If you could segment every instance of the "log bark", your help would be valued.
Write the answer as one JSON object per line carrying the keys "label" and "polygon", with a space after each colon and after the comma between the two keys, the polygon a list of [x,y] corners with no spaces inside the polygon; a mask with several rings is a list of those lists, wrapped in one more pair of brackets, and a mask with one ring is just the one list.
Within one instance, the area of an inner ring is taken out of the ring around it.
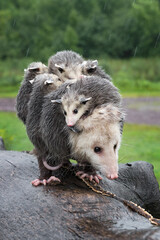
{"label": "log bark", "polygon": [[[152,239],[156,240],[160,239],[160,228],[151,224],[147,219],[131,210],[123,204],[115,199],[98,194],[94,192],[90,189],[70,171],[65,172],[63,182],[55,186],[40,186],[36,188],[31,185],[31,181],[39,176],[37,160],[34,156],[25,153],[10,151],[0,151],[0,239],[4,240],[13,239],[21,239],[48,240],[52,239],[56,240],[75,239],[128,239]],[[102,179],[101,186],[106,190],[110,191],[123,198],[133,201],[150,212],[155,217],[160,218],[160,193],[158,184],[154,175],[152,165],[146,162],[139,161],[128,164],[120,164],[119,177],[117,180]]]}

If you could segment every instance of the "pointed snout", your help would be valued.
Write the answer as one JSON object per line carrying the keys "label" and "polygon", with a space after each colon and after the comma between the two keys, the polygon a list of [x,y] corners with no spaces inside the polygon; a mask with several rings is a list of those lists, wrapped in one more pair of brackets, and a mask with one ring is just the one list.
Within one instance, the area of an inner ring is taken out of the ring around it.
{"label": "pointed snout", "polygon": [[68,127],[73,127],[74,125],[74,123],[70,122],[68,123],[67,124]]}
{"label": "pointed snout", "polygon": [[107,174],[107,178],[111,180],[117,179],[118,178],[118,174],[116,173],[112,173],[114,174]]}
{"label": "pointed snout", "polygon": [[76,124],[75,123],[73,119],[70,119],[66,118],[66,122],[68,127],[72,127]]}

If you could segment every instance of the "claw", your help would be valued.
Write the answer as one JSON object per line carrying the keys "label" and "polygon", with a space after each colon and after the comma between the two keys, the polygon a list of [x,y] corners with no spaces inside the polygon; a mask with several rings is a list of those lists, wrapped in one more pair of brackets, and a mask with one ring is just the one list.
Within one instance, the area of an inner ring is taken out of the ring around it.
{"label": "claw", "polygon": [[61,182],[60,179],[53,176],[51,176],[47,181],[46,179],[40,180],[41,179],[36,179],[31,182],[33,186],[38,187],[36,186],[42,185],[46,186],[47,184],[51,184],[53,182],[57,183],[55,182]]}
{"label": "claw", "polygon": [[31,182],[33,186],[37,187],[38,186],[44,183],[43,182],[43,181],[39,179],[36,179]]}
{"label": "claw", "polygon": [[99,184],[99,180],[97,176],[94,176],[94,180]]}
{"label": "claw", "polygon": [[93,177],[93,175],[90,175],[89,178],[89,179],[92,183]]}
{"label": "claw", "polygon": [[81,179],[88,178],[86,179],[90,179],[88,180],[92,182],[93,180],[97,183],[99,183],[99,180],[102,180],[102,177],[99,175],[91,175],[82,171],[78,171],[76,174],[76,176],[77,176]]}
{"label": "claw", "polygon": [[47,181],[47,183],[60,182],[61,182],[60,179],[55,177],[56,176],[51,176]]}

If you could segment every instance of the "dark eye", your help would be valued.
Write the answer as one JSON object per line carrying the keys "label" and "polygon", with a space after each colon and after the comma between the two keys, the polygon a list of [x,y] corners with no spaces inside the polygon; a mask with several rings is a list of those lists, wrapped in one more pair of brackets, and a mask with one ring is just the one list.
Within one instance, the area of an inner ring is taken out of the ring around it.
{"label": "dark eye", "polygon": [[117,144],[115,144],[113,148],[114,148],[114,152],[116,150],[117,146]]}
{"label": "dark eye", "polygon": [[67,114],[67,112],[65,110],[64,113],[65,117]]}
{"label": "dark eye", "polygon": [[62,68],[58,68],[59,72],[62,73],[64,72],[64,69]]}
{"label": "dark eye", "polygon": [[59,79],[58,77],[58,81],[61,81],[60,77]]}
{"label": "dark eye", "polygon": [[77,114],[78,112],[77,108],[76,110],[75,108],[73,111],[74,114]]}
{"label": "dark eye", "polygon": [[102,150],[103,149],[99,147],[95,147],[94,150],[95,153],[100,153]]}

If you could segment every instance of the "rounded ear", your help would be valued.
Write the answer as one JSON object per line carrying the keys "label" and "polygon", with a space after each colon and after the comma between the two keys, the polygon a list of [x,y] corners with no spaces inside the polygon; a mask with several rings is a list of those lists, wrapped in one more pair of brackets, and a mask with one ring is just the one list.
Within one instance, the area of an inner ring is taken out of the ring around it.
{"label": "rounded ear", "polygon": [[92,68],[96,68],[98,65],[98,60],[94,60],[93,62],[92,60]]}
{"label": "rounded ear", "polygon": [[55,66],[59,71],[61,73],[65,71],[64,68],[64,66],[56,64],[55,65]]}
{"label": "rounded ear", "polygon": [[30,83],[33,84],[35,80],[34,78],[33,80],[29,80]]}
{"label": "rounded ear", "polygon": [[90,98],[81,98],[80,101],[81,104],[84,104],[92,99],[92,97],[88,97]]}
{"label": "rounded ear", "polygon": [[47,79],[44,83],[44,85],[48,85],[53,83],[54,82],[53,79]]}
{"label": "rounded ear", "polygon": [[61,99],[57,99],[55,100],[51,100],[52,103],[62,103]]}

